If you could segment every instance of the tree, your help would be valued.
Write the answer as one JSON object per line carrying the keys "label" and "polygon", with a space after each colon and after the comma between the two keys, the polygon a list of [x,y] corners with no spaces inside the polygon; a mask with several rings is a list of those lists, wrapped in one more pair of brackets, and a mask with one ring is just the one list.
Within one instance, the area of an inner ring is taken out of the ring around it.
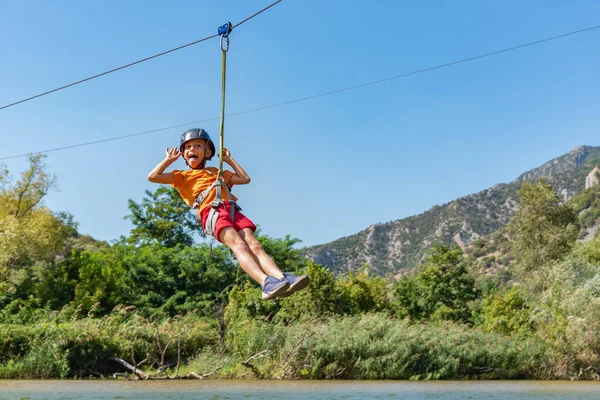
{"label": "tree", "polygon": [[194,242],[193,233],[201,231],[201,227],[197,224],[195,217],[190,211],[190,207],[185,204],[176,189],[166,186],[161,186],[155,192],[145,191],[146,195],[140,204],[129,199],[128,205],[131,214],[126,217],[134,226],[128,239],[131,243],[139,244],[158,243],[167,247],[174,247],[178,245],[191,246]]}
{"label": "tree", "polygon": [[[121,243],[112,246],[110,251],[106,252],[100,260],[101,268],[95,276],[87,278],[90,283],[104,275],[106,270],[112,269],[123,275],[118,280],[121,286],[118,301],[130,305],[134,305],[148,315],[156,312],[171,315],[181,314],[196,310],[204,315],[212,315],[212,310],[216,300],[226,296],[227,291],[234,283],[237,266],[226,247],[220,246],[212,250],[205,244],[183,247],[166,247],[157,243],[141,246],[130,245]],[[93,295],[94,285],[86,285],[86,291],[82,286],[80,293],[86,292]]]}
{"label": "tree", "polygon": [[261,244],[266,252],[270,256],[281,271],[298,272],[304,265],[304,260],[299,251],[294,246],[302,241],[297,238],[293,238],[288,234],[282,239],[272,238],[267,235],[263,235],[260,228],[255,232],[255,236]]}
{"label": "tree", "polygon": [[46,173],[44,160],[45,155],[39,154],[29,156],[30,167],[23,172],[20,180],[14,184],[8,184],[8,187],[4,187],[9,180],[7,169],[0,172],[0,204],[2,204],[4,213],[11,215],[16,219],[30,217],[32,212],[40,205],[44,198],[50,190],[54,188],[56,184],[56,176]]}
{"label": "tree", "polygon": [[397,311],[400,317],[410,317],[417,320],[425,319],[440,320],[469,321],[471,317],[469,303],[477,298],[479,294],[475,287],[475,282],[468,272],[462,258],[462,252],[459,248],[453,250],[444,245],[436,244],[426,258],[424,265],[420,266],[417,275],[403,277],[395,284],[394,289]]}
{"label": "tree", "polygon": [[533,332],[535,328],[531,318],[532,310],[519,288],[515,286],[503,292],[492,294],[483,300],[483,306],[481,312],[481,323],[487,330],[497,332],[508,334],[514,333],[527,334]]}
{"label": "tree", "polygon": [[590,240],[586,242],[577,245],[574,250],[575,254],[584,260],[595,265],[600,266],[600,234],[596,234],[596,236]]}
{"label": "tree", "polygon": [[387,286],[387,281],[383,278],[371,275],[367,264],[363,264],[359,270],[350,272],[339,280],[338,284],[343,290],[352,314],[384,311],[389,309],[389,302]]}
{"label": "tree", "polygon": [[[29,156],[29,166],[21,175],[20,179],[14,183],[5,168],[0,168],[0,309],[5,308],[19,310],[22,305],[35,308],[39,306],[39,299],[35,297],[35,288],[45,274],[47,269],[51,267],[67,253],[77,237],[77,225],[69,213],[54,213],[43,206],[44,197],[56,186],[56,178],[51,174],[47,173],[43,154]],[[60,296],[60,292],[53,295]]]}
{"label": "tree", "polygon": [[572,250],[578,236],[579,230],[576,213],[568,206],[562,203],[551,186],[545,179],[541,178],[536,185],[525,181],[519,192],[520,203],[515,215],[511,220],[508,227],[512,242],[512,250],[517,260],[516,269],[519,278],[534,290],[544,290],[545,272],[544,267],[560,260]]}
{"label": "tree", "polygon": [[77,235],[76,226],[71,215],[67,213],[53,213],[43,206],[43,201],[48,192],[56,186],[56,178],[45,171],[44,156],[39,154],[29,156],[29,168],[23,172],[20,179],[13,183],[10,178],[6,169],[0,169],[0,285],[7,285],[9,281],[22,280],[22,268],[41,262],[51,262],[55,256],[63,251],[69,239]]}

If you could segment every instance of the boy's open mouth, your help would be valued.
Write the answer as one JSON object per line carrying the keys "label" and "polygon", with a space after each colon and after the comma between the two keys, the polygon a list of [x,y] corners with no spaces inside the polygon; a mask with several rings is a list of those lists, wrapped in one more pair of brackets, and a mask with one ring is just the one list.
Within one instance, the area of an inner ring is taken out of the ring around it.
{"label": "boy's open mouth", "polygon": [[191,155],[188,157],[188,161],[191,162],[193,161],[194,162],[198,160],[198,157],[195,155]]}

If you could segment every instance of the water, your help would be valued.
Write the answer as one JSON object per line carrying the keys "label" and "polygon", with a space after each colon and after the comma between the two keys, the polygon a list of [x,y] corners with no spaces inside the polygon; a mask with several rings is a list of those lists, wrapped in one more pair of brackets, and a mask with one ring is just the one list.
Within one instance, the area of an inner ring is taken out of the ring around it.
{"label": "water", "polygon": [[167,381],[75,381],[39,380],[25,381],[0,380],[0,400],[20,400],[47,399],[56,400],[87,399],[96,400],[119,399],[173,399],[246,400],[258,399],[272,400],[337,400],[348,399],[355,400],[380,399],[427,400],[467,400],[471,399],[508,400],[526,399],[531,400],[561,400],[600,399],[600,382],[512,381],[494,381],[472,382],[453,381],[431,382],[387,381],[222,381],[218,380],[196,381],[187,380]]}

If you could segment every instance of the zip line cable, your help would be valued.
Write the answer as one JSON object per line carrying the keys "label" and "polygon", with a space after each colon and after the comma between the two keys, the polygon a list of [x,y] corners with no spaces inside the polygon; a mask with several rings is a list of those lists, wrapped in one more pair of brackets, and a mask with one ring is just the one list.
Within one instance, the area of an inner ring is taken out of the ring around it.
{"label": "zip line cable", "polygon": [[37,152],[33,152],[16,155],[0,158],[0,161],[17,158],[28,156],[31,154],[44,154],[68,149],[92,145],[133,137],[147,134],[154,133],[176,128],[187,126],[198,123],[206,122],[219,119],[219,117],[215,117],[204,120],[198,121],[162,128],[140,132],[116,137],[103,139],[98,140],[94,141],[54,148]]}
{"label": "zip line cable", "polygon": [[[104,76],[109,74],[147,61],[182,49],[205,41],[219,36],[218,33],[210,36],[191,42],[169,50],[159,53],[125,65],[103,72],[81,80],[56,88],[6,105],[0,107],[1,110],[41,97],[82,83]],[[273,3],[245,19],[232,27],[232,29],[241,25],[282,1],[283,0],[278,0]]]}
{"label": "zip line cable", "polygon": [[[600,24],[591,27],[519,45],[455,61],[402,74],[382,79],[331,91],[274,104],[229,114],[225,116],[230,117],[241,115],[300,102],[343,92],[402,78],[447,67],[511,51],[578,34],[600,28]],[[219,119],[219,116],[202,120],[190,122],[173,126],[140,132],[132,134],[72,145],[45,150],[39,152],[16,155],[0,158],[0,161],[27,156],[30,154],[39,154],[74,148],[96,144],[142,135],[164,131],[171,129],[187,126]]]}

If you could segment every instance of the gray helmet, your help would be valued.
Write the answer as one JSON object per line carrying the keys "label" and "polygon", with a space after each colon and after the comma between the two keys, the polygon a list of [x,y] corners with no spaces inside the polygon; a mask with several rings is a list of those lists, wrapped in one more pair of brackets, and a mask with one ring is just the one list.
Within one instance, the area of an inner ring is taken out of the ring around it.
{"label": "gray helmet", "polygon": [[184,147],[187,142],[194,139],[202,139],[206,140],[211,151],[211,156],[205,159],[209,160],[216,154],[215,146],[212,140],[207,132],[203,129],[194,128],[189,130],[182,134],[181,139],[180,147],[180,151],[183,156]]}

